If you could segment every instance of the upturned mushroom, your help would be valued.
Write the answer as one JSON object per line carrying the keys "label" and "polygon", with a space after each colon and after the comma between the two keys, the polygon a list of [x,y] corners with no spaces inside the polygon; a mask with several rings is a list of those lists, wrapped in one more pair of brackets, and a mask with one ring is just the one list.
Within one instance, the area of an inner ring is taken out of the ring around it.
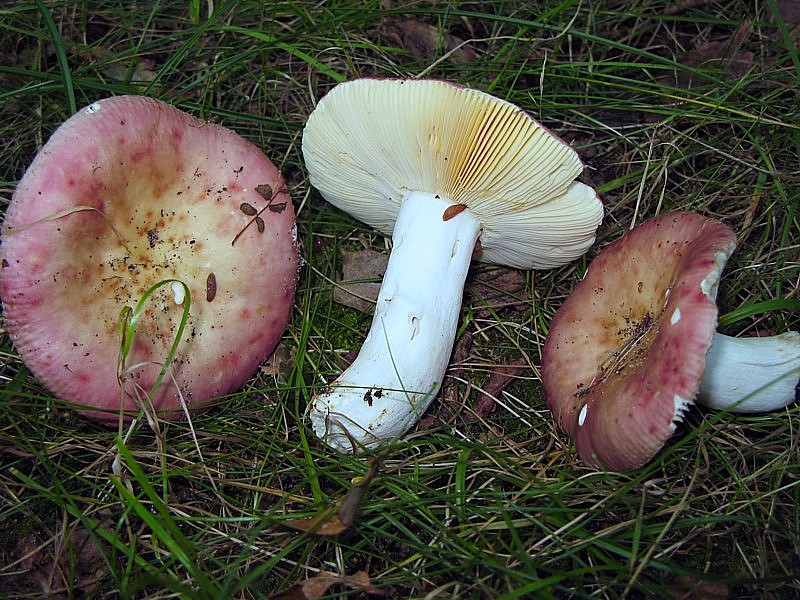
{"label": "upturned mushroom", "polygon": [[722,271],[736,243],[733,231],[719,221],[688,212],[667,213],[639,225],[597,253],[585,275],[554,316],[542,351],[542,379],[548,404],[561,428],[570,435],[582,460],[608,470],[623,471],[644,465],[661,449],[694,401],[729,411],[756,412],[775,409],[793,402],[800,369],[800,336],[796,331],[764,338],[734,338],[716,332],[717,316],[716,294]]}
{"label": "upturned mushroom", "polygon": [[209,405],[242,385],[275,347],[288,322],[294,295],[298,264],[293,208],[279,171],[258,148],[230,130],[200,120],[165,103],[145,97],[123,96],[101,100],[82,109],[61,125],[42,148],[19,183],[5,214],[0,249],[0,284],[5,326],[20,356],[40,382],[85,415],[104,422],[132,416],[142,408],[169,418]]}
{"label": "upturned mushroom", "polygon": [[563,265],[584,253],[592,245],[604,208],[593,189],[574,180],[584,168],[575,151],[515,105],[488,94],[438,80],[361,79],[339,84],[323,97],[307,121],[301,146],[311,183],[334,205],[392,238],[392,248],[370,330],[354,363],[313,398],[308,413],[315,433],[331,446],[348,452],[382,445],[405,433],[420,417],[439,390],[448,363],[459,318],[464,284],[473,254],[480,260],[521,269],[543,269]]}

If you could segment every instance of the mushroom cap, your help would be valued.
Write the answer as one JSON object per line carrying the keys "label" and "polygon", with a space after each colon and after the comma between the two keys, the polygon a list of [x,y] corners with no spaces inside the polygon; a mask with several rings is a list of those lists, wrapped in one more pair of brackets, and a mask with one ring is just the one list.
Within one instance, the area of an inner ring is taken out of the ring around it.
{"label": "mushroom cap", "polygon": [[436,194],[469,208],[482,223],[479,260],[519,268],[553,268],[582,255],[592,244],[603,213],[602,204],[593,189],[574,180],[584,168],[576,152],[515,105],[486,93],[439,80],[366,79],[340,83],[326,94],[309,117],[303,133],[302,149],[311,182],[329,202],[387,235],[391,235],[401,201],[413,191]]}
{"label": "mushroom cap", "polygon": [[735,245],[735,235],[724,223],[692,213],[678,212],[658,216],[625,233],[621,238],[605,247],[591,262],[588,271],[554,316],[542,352],[542,379],[548,404],[560,426],[573,438],[578,453],[585,462],[610,470],[622,471],[640,466],[652,458],[670,437],[697,394],[705,370],[706,354],[711,344],[717,324],[716,292],[721,273]]}
{"label": "mushroom cap", "polygon": [[[185,283],[190,293],[188,319],[174,359],[158,391],[152,396],[152,407],[167,417],[181,416],[181,397],[191,409],[198,409],[241,386],[276,345],[286,327],[293,303],[298,265],[294,211],[278,169],[255,146],[228,129],[202,121],[160,101],[146,97],[123,96],[104,99],[81,110],[61,125],[39,152],[18,185],[7,210],[2,230],[0,286],[6,328],[22,359],[42,384],[86,415],[102,421],[117,420],[120,409],[135,415],[151,390],[167,358],[186,305],[183,285],[166,283],[157,287],[144,302],[123,370],[124,394],[118,376],[121,342],[117,325],[126,306],[132,309],[153,285],[174,280]],[[266,206],[270,190],[278,191],[262,215],[263,229],[239,208],[245,201],[257,210]]]}

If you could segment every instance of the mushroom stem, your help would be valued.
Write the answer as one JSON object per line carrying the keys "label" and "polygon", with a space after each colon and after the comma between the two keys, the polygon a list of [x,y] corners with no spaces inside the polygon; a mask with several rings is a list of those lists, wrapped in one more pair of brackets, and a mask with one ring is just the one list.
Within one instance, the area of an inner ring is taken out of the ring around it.
{"label": "mushroom stem", "polygon": [[743,413],[755,413],[779,409],[791,403],[795,397],[795,390],[800,374],[800,333],[792,331],[775,336],[763,337],[736,338],[715,332],[713,342],[706,356],[706,369],[699,390],[697,402],[711,408]]}
{"label": "mushroom stem", "polygon": [[384,444],[402,434],[418,420],[438,391],[448,364],[457,328],[464,285],[475,244],[481,231],[481,222],[468,210],[444,212],[456,204],[433,193],[413,192],[402,201],[392,236],[393,247],[378,298],[371,328],[355,361],[343,373],[312,400],[309,417],[316,434],[335,449],[352,452]]}

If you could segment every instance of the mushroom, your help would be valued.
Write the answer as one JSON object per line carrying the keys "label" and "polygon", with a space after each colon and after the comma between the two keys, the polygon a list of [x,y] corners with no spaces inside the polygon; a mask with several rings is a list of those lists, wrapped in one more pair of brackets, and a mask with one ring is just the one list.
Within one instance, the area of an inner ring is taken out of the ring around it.
{"label": "mushroom", "polygon": [[274,348],[287,325],[294,297],[298,263],[294,211],[279,171],[258,148],[228,129],[200,120],[158,100],[134,95],[104,99],[85,107],[61,125],[37,155],[17,187],[5,214],[0,249],[0,288],[7,331],[22,359],[42,384],[90,418],[110,422],[123,413],[126,420],[144,407],[170,418],[209,405],[242,385]]}
{"label": "mushroom", "polygon": [[515,105],[479,91],[436,80],[360,79],[340,84],[321,99],[304,128],[302,149],[311,182],[329,202],[392,238],[392,248],[370,330],[355,361],[337,379],[322,389],[310,402],[309,417],[315,433],[335,449],[355,451],[379,446],[399,437],[418,420],[440,388],[450,355],[459,317],[464,284],[473,254],[480,260],[521,269],[540,269],[560,266],[583,254],[591,246],[604,209],[593,189],[574,180],[584,168],[576,152]]}
{"label": "mushroom", "polygon": [[677,212],[658,216],[632,229],[597,254],[584,277],[552,318],[542,354],[542,380],[548,405],[561,427],[570,435],[581,458],[593,465],[620,472],[647,463],[667,441],[693,401],[732,411],[765,411],[784,406],[793,401],[800,368],[800,334],[791,332],[772,337],[739,339],[717,333],[716,293],[723,268],[735,245],[735,235],[724,223],[689,212]]}

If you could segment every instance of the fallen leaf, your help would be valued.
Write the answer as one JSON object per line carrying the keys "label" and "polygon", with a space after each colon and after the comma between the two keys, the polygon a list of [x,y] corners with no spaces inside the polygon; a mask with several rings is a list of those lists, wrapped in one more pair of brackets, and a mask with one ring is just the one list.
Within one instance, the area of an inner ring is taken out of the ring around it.
{"label": "fallen leaf", "polygon": [[789,30],[796,34],[798,33],[800,22],[800,3],[796,0],[776,0],[775,5],[782,21]]}
{"label": "fallen leaf", "polygon": [[418,427],[422,429],[428,429],[436,423],[451,423],[463,409],[468,392],[462,397],[460,393],[459,381],[465,368],[461,365],[469,358],[474,336],[466,331],[455,343],[450,362],[450,366],[443,381],[441,394],[442,398],[441,402],[437,403],[437,408],[428,412],[423,418]]}
{"label": "fallen leaf", "polygon": [[454,204],[447,207],[443,213],[442,217],[442,221],[446,221],[450,220],[468,208],[465,204]]}
{"label": "fallen leaf", "polygon": [[67,529],[51,540],[46,541],[46,532],[32,533],[21,538],[17,543],[16,552],[20,557],[19,570],[28,581],[37,581],[45,595],[55,595],[67,590],[91,596],[101,580],[107,576],[107,567],[100,549],[96,544],[95,540],[83,526],[80,525],[73,529]]}
{"label": "fallen leaf", "polygon": [[[272,186],[268,184],[259,184],[255,186],[255,191],[266,200],[268,204],[273,200],[274,192]],[[255,212],[252,214],[256,214]]]}
{"label": "fallen leaf", "polygon": [[258,211],[252,205],[247,202],[240,203],[240,211],[248,216],[255,216]]}
{"label": "fallen leaf", "polygon": [[374,478],[378,473],[384,454],[380,454],[370,459],[366,472],[348,492],[338,504],[338,514],[342,523],[348,526],[354,522],[356,515],[360,508],[369,486]]}
{"label": "fallen leaf", "polygon": [[730,597],[730,589],[726,584],[712,582],[707,580],[696,579],[691,577],[678,577],[673,583],[669,593],[672,598],[676,600],[725,600]]}
{"label": "fallen leaf", "polygon": [[148,83],[154,81],[157,75],[155,61],[146,58],[139,59],[134,62],[128,60],[122,61],[115,58],[114,52],[99,46],[95,46],[88,51],[91,55],[101,73],[106,76],[117,81],[136,83]]}
{"label": "fallen leaf", "polygon": [[386,254],[366,249],[357,251],[342,251],[342,276],[334,290],[334,302],[368,313],[374,312],[374,305],[381,287],[381,281],[390,257]]}
{"label": "fallen leaf", "polygon": [[379,454],[369,460],[367,470],[337,503],[335,507],[326,509],[313,518],[291,519],[283,521],[286,526],[298,530],[324,536],[335,536],[343,532],[354,522],[373,479],[378,473],[384,454]]}
{"label": "fallen leaf", "polygon": [[478,57],[477,52],[467,43],[457,36],[440,31],[437,27],[413,18],[409,18],[396,21],[387,19],[382,28],[383,35],[391,42],[407,51],[414,58],[418,60],[430,60],[447,53],[449,60],[457,63],[469,63],[475,61]]}
{"label": "fallen leaf", "polygon": [[477,314],[482,317],[488,316],[491,312],[506,308],[521,310],[528,306],[530,302],[526,287],[526,279],[522,272],[517,270],[503,267],[482,267],[474,270],[472,278],[468,282],[465,291]]}
{"label": "fallen leaf", "polygon": [[260,368],[261,372],[269,376],[273,377],[278,384],[285,384],[295,364],[294,357],[291,348],[281,341],[270,356],[266,360]]}
{"label": "fallen leaf", "polygon": [[318,600],[326,594],[330,587],[336,584],[340,584],[352,589],[357,589],[372,595],[383,596],[387,595],[388,591],[377,588],[372,585],[368,573],[362,570],[357,572],[350,576],[341,576],[328,573],[323,571],[319,574],[274,596],[272,600]]}
{"label": "fallen leaf", "polygon": [[476,417],[485,418],[495,411],[496,407],[495,398],[513,381],[523,372],[529,367],[527,361],[524,357],[520,357],[510,364],[499,366],[491,372],[488,379],[483,387],[484,394],[481,394],[474,406],[474,415],[468,415],[473,419]]}
{"label": "fallen leaf", "polygon": [[342,522],[335,508],[331,508],[322,512],[311,518],[305,518],[289,519],[282,521],[283,525],[299,531],[307,532],[322,536],[333,536],[338,535],[346,530],[350,526]]}
{"label": "fallen leaf", "polygon": [[[754,59],[754,53],[746,48],[748,39],[752,36],[753,29],[752,22],[743,22],[735,33],[729,38],[700,42],[690,51],[679,56],[681,63],[692,68],[706,69],[710,67],[718,70],[723,78],[731,80],[737,80],[744,76],[753,67]],[[692,73],[683,72],[679,74],[680,79],[675,83],[687,89],[691,89],[695,84]]]}

